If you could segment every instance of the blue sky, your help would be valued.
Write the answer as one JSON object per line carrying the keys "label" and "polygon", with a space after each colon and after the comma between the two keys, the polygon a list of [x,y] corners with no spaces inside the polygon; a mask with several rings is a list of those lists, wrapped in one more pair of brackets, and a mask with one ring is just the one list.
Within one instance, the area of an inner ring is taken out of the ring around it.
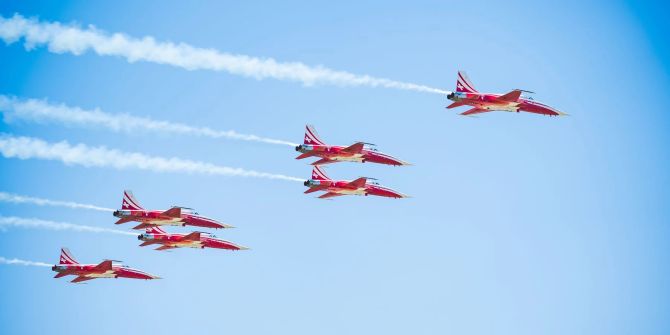
{"label": "blue sky", "polygon": [[[21,43],[0,46],[0,94],[147,117],[300,142],[305,123],[314,123],[325,140],[338,145],[363,140],[378,144],[380,150],[416,164],[408,168],[338,163],[327,170],[333,178],[351,179],[363,175],[379,178],[381,183],[414,197],[400,200],[348,197],[324,202],[302,194],[304,186],[291,181],[84,167],[34,159],[0,158],[0,191],[116,208],[126,187],[147,207],[185,205],[239,227],[216,235],[253,249],[243,252],[180,250],[165,254],[139,247],[136,238],[117,235],[16,228],[0,231],[0,256],[56,263],[60,246],[67,246],[82,263],[112,258],[165,278],[159,281],[97,280],[81,286],[54,279],[48,268],[0,265],[0,323],[9,334],[60,333],[155,333],[340,334],[344,333],[429,334],[665,334],[670,332],[668,251],[668,115],[663,104],[670,96],[670,65],[662,3],[569,1],[553,4],[530,2],[416,2],[409,6],[385,2],[300,2],[227,4],[219,2],[180,3],[119,1],[50,3],[26,1],[0,4],[3,18],[17,13],[42,20],[95,25],[99,29],[257,57],[266,57],[451,90],[455,84],[456,70],[466,70],[477,89],[494,93],[520,87],[537,92],[535,98],[572,115],[561,119],[527,114],[494,113],[467,119],[445,109],[446,97],[436,94],[378,88],[302,84],[272,79],[258,80],[215,71],[188,71],[177,67],[96,55],[54,54],[42,47],[27,52]],[[18,121],[0,124],[0,133],[99,146],[163,157],[174,157],[307,178],[311,168],[288,146],[147,132],[117,133],[101,128]],[[0,203],[0,214],[114,228],[111,214],[91,211]]]}

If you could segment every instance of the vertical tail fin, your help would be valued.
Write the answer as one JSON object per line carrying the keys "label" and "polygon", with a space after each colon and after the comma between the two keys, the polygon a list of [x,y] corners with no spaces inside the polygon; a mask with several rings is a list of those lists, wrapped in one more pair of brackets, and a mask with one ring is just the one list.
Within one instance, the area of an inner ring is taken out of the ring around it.
{"label": "vertical tail fin", "polygon": [[325,145],[325,144],[321,139],[315,129],[313,125],[307,125],[304,140],[304,144],[315,145]]}
{"label": "vertical tail fin", "polygon": [[124,190],[124,194],[122,204],[122,209],[135,210],[142,210],[143,208],[135,198],[131,190]]}
{"label": "vertical tail fin", "polygon": [[476,90],[466,74],[462,71],[458,71],[457,81],[456,88],[456,92],[475,93],[477,93],[477,90]]}
{"label": "vertical tail fin", "polygon": [[75,259],[67,248],[62,248],[61,251],[60,257],[59,264],[79,264]]}
{"label": "vertical tail fin", "polygon": [[325,173],[323,169],[319,166],[314,166],[312,173],[312,179],[317,180],[323,180],[327,181],[331,180]]}
{"label": "vertical tail fin", "polygon": [[145,232],[151,234],[166,234],[166,232],[164,230],[157,226],[153,226],[153,227],[146,228]]}

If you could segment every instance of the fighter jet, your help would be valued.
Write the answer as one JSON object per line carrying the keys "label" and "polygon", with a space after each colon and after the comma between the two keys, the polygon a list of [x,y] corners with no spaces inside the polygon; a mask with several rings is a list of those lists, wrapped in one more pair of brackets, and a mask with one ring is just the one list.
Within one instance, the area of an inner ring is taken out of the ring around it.
{"label": "fighter jet", "polygon": [[361,177],[352,181],[336,181],[329,178],[319,166],[314,166],[311,179],[305,181],[304,186],[310,187],[304,194],[320,191],[327,192],[317,198],[325,199],[345,195],[370,195],[395,198],[407,198],[408,196],[388,188],[381,186],[377,183],[369,180],[374,180],[374,178]]}
{"label": "fighter jet", "polygon": [[142,247],[155,244],[159,244],[162,245],[154,250],[159,250],[159,251],[185,247],[192,248],[213,248],[233,250],[249,250],[245,247],[236,245],[228,241],[222,240],[211,234],[202,232],[193,232],[189,234],[170,234],[158,227],[150,227],[152,228],[147,228],[144,234],[138,235],[138,239],[145,242],[139,245]]}
{"label": "fighter jet", "polygon": [[317,157],[322,158],[310,164],[315,166],[343,161],[363,163],[367,162],[397,166],[410,165],[409,163],[379,152],[375,149],[373,144],[362,142],[357,142],[347,147],[341,146],[327,145],[321,139],[312,125],[307,125],[304,140],[304,144],[296,146],[295,150],[302,153],[295,159],[303,159],[309,157]]}
{"label": "fighter jet", "polygon": [[535,101],[530,97],[524,97],[521,93],[534,93],[532,92],[519,89],[515,89],[505,94],[481,93],[477,91],[465,73],[459,70],[456,87],[456,91],[448,93],[447,98],[455,102],[446,107],[448,109],[466,105],[474,107],[460,114],[462,115],[469,116],[493,111],[526,112],[551,116],[563,116],[567,114],[539,102]]}
{"label": "fighter jet", "polygon": [[174,206],[167,210],[145,210],[134,197],[131,191],[125,189],[122,204],[122,209],[114,211],[113,216],[120,218],[115,224],[121,224],[133,221],[142,223],[132,229],[144,229],[156,226],[166,225],[177,226],[186,226],[186,225],[210,228],[232,228],[232,226],[219,222],[213,219],[202,216],[190,208]]}
{"label": "fighter jet", "polygon": [[53,266],[52,270],[57,273],[54,278],[59,278],[70,275],[78,276],[70,282],[77,283],[98,278],[117,278],[142,279],[147,280],[161,278],[123,265],[115,264],[113,260],[105,260],[98,264],[81,264],[77,262],[67,248],[62,248],[60,258],[59,264]]}

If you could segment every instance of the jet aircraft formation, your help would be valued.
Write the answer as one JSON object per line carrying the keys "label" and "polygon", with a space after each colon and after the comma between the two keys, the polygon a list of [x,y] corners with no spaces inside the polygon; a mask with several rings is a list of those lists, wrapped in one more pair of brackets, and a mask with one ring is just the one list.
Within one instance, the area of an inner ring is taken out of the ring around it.
{"label": "jet aircraft formation", "polygon": [[[318,158],[314,162],[311,177],[303,183],[308,189],[303,193],[324,192],[317,198],[326,199],[347,195],[369,195],[392,198],[408,198],[404,194],[378,184],[373,177],[360,177],[354,180],[334,180],[328,177],[321,165],[342,162],[369,163],[397,166],[406,166],[411,164],[392,156],[379,152],[373,144],[359,141],[347,146],[329,145],[321,139],[313,126],[307,124],[303,142],[294,149],[301,153],[295,159]],[[140,247],[154,245],[158,247],[154,250],[169,250],[177,248],[211,248],[231,250],[246,250],[249,249],[218,238],[210,233],[195,231],[185,234],[170,234],[161,227],[176,226],[188,226],[217,229],[232,228],[231,226],[213,219],[200,215],[191,208],[174,206],[166,210],[147,210],[141,206],[131,191],[125,190],[121,208],[112,214],[118,218],[117,225],[132,222],[139,222],[133,229],[146,230],[136,238],[141,241]],[[456,91],[447,93],[447,98],[453,102],[446,109],[464,106],[472,107],[460,115],[469,116],[495,111],[526,112],[551,116],[568,115],[560,111],[521,94],[533,92],[517,89],[504,94],[486,93],[478,92],[465,73],[460,70],[457,75]],[[119,264],[118,261],[104,260],[97,264],[81,264],[77,262],[67,248],[62,248],[59,264],[52,266],[56,278],[72,275],[77,276],[70,282],[77,283],[98,278],[158,279],[159,277]]]}
{"label": "jet aircraft formation", "polygon": [[[167,210],[148,210],[143,208],[136,199],[131,190],[125,190],[123,197],[121,209],[114,211],[113,216],[120,218],[115,224],[121,224],[129,222],[140,222],[132,229],[145,230],[145,233],[138,235],[138,240],[143,241],[139,246],[159,245],[155,250],[169,250],[177,248],[209,248],[233,250],[247,250],[248,248],[218,238],[210,233],[195,231],[188,234],[170,234],[160,227],[165,226],[191,226],[217,229],[232,228],[233,226],[200,215],[192,209],[184,207],[174,206]],[[59,278],[70,275],[77,276],[70,282],[77,283],[98,278],[124,278],[149,280],[161,278],[123,265],[118,265],[119,261],[105,260],[98,264],[79,264],[67,248],[62,248],[59,263],[53,266],[52,270],[57,273],[54,278]]]}

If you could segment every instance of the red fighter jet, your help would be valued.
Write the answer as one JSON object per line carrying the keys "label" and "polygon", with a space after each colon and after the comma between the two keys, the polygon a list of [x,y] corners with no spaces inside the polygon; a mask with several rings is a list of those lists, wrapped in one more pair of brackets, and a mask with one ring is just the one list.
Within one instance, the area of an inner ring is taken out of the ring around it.
{"label": "red fighter jet", "polygon": [[304,182],[305,186],[310,187],[304,194],[320,191],[328,192],[317,197],[323,199],[346,195],[370,195],[395,198],[408,198],[408,196],[387,188],[381,186],[375,182],[369,182],[374,178],[361,177],[352,181],[336,181],[329,178],[319,166],[314,166],[312,173],[312,178]]}
{"label": "red fighter jet", "polygon": [[236,245],[228,241],[222,240],[211,234],[202,232],[193,232],[189,234],[169,234],[157,226],[151,228],[147,228],[144,234],[138,235],[138,239],[145,242],[139,245],[142,247],[155,244],[159,244],[162,245],[154,250],[160,250],[158,251],[184,247],[193,248],[213,248],[233,250],[249,250],[245,247]]}
{"label": "red fighter jet", "polygon": [[147,280],[161,278],[144,272],[121,265],[113,263],[113,260],[105,260],[98,264],[81,264],[76,261],[67,248],[62,248],[61,252],[59,264],[52,267],[53,271],[57,272],[54,278],[59,278],[70,275],[78,276],[70,282],[77,283],[98,278],[119,278],[142,279]]}
{"label": "red fighter jet", "polygon": [[221,223],[213,219],[201,216],[192,209],[188,208],[175,206],[167,210],[146,210],[140,206],[138,201],[134,197],[131,191],[125,189],[122,204],[122,209],[114,211],[113,216],[120,218],[115,224],[121,224],[134,221],[142,223],[132,229],[144,229],[156,226],[166,225],[179,226],[186,226],[186,225],[210,228],[232,228],[232,226]]}
{"label": "red fighter jet", "polygon": [[302,153],[295,159],[303,159],[311,156],[322,158],[312,163],[312,165],[321,165],[343,161],[364,163],[369,162],[397,166],[410,165],[410,164],[388,155],[382,153],[371,147],[373,144],[362,142],[358,142],[346,147],[326,145],[319,136],[313,126],[307,124],[304,140],[304,144],[296,146],[295,150]]}
{"label": "red fighter jet", "polygon": [[448,109],[466,105],[474,107],[460,114],[462,115],[469,116],[493,111],[526,112],[551,116],[562,116],[566,114],[551,107],[535,101],[530,97],[521,96],[523,92],[529,93],[533,92],[516,89],[504,94],[481,93],[476,90],[467,76],[464,72],[459,71],[457,80],[456,91],[448,93],[447,98],[455,102],[446,107]]}

